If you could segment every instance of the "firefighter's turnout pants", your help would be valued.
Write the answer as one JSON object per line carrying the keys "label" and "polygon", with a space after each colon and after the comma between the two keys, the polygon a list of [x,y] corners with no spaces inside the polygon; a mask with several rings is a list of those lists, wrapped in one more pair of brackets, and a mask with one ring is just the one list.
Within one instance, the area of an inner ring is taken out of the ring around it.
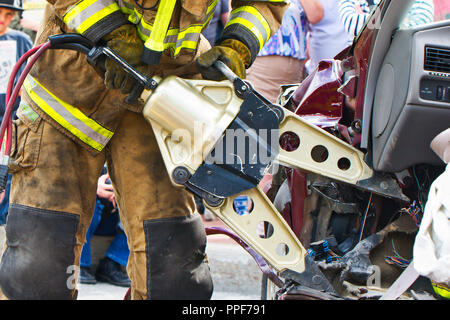
{"label": "firefighter's turnout pants", "polygon": [[0,285],[4,295],[11,299],[54,299],[75,298],[74,279],[85,238],[93,214],[98,178],[105,161],[113,182],[122,223],[127,234],[130,253],[127,269],[132,283],[132,299],[177,299],[208,299],[213,289],[208,266],[204,261],[206,240],[201,218],[195,212],[194,202],[191,196],[183,190],[172,186],[162,159],[151,127],[141,115],[126,110],[112,139],[103,151],[95,157],[34,114],[33,121],[21,112],[16,124],[15,164],[17,168],[13,175],[13,186],[10,197],[11,201],[6,228],[7,241],[0,268]]}

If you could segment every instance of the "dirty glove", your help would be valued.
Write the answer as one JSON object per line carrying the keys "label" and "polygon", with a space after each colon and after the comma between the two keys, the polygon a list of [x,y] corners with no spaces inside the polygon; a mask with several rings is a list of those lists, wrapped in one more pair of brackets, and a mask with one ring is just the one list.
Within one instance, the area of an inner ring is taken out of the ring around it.
{"label": "dirty glove", "polygon": [[[137,31],[136,26],[131,24],[125,24],[116,29],[104,37],[107,46],[115,52],[139,72],[145,74],[147,67],[141,60],[142,53],[144,49],[144,43],[139,37]],[[105,64],[105,86],[109,89],[120,89],[121,93],[126,94],[130,93],[132,88],[135,83],[135,79],[116,63],[110,59],[106,59]]]}
{"label": "dirty glove", "polygon": [[197,60],[197,66],[204,79],[213,80],[221,80],[225,79],[224,75],[213,66],[214,62],[218,60],[224,63],[240,78],[244,79],[246,75],[246,69],[251,65],[251,52],[244,43],[234,39],[227,39],[215,46],[208,51],[202,54]]}

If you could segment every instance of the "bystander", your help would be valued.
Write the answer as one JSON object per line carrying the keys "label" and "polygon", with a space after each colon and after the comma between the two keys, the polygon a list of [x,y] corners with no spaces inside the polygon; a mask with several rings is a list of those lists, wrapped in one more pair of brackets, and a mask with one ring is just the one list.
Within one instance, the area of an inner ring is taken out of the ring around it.
{"label": "bystander", "polygon": [[[369,1],[365,0],[339,0],[339,13],[340,19],[343,24],[346,31],[350,37],[350,42],[356,37],[366,22],[371,13],[374,8],[373,4]],[[432,22],[434,14],[434,4],[432,0],[418,0],[413,3],[402,24],[402,28],[409,28]],[[379,0],[373,2],[377,4]]]}
{"label": "bystander", "polygon": [[318,0],[293,0],[283,16],[282,24],[279,29],[269,40],[262,49],[252,65],[247,71],[247,79],[255,89],[271,102],[275,103],[278,96],[281,84],[296,84],[301,82],[304,77],[304,67],[306,56],[306,47],[307,25],[316,23],[322,19],[322,8]]}
{"label": "bystander", "polygon": [[[128,287],[132,284],[126,272],[126,267],[129,255],[129,250],[126,236],[123,229],[115,202],[115,198],[112,186],[105,167],[102,174],[98,180],[97,195],[96,203],[92,219],[86,237],[86,241],[82,250],[80,265],[80,275],[79,279],[80,283],[89,284],[95,284],[97,281],[106,282],[119,286]],[[94,276],[91,272],[92,261],[91,239],[94,234],[101,234],[106,235],[113,235],[114,237],[107,250],[104,257],[100,260]],[[102,220],[107,222],[103,224],[103,228],[101,224]],[[99,229],[103,229],[101,233]]]}
{"label": "bystander", "polygon": [[[23,32],[11,29],[10,25],[12,21],[19,13],[23,11],[19,0],[0,0],[0,121],[2,120],[5,112],[6,102],[6,93],[10,75],[14,66],[21,56],[32,47],[32,42],[29,36]],[[9,175],[5,191],[0,194],[0,224],[5,224],[9,206],[9,193],[12,175]],[[13,117],[20,103],[20,98],[18,98],[14,106],[13,113]],[[24,64],[18,74],[18,77],[23,70]]]}
{"label": "bystander", "polygon": [[340,20],[338,9],[339,0],[318,0],[323,8],[323,18],[318,22],[314,24],[309,24],[308,43],[308,52],[309,58],[305,65],[306,70],[308,74],[313,71],[321,60],[332,59],[339,53],[347,47],[349,43],[349,35],[345,32],[344,27]]}

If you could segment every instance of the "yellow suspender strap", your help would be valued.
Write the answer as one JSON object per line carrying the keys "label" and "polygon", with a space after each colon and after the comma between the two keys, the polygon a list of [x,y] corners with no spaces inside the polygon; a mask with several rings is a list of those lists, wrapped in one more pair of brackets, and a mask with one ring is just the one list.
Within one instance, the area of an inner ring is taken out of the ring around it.
{"label": "yellow suspender strap", "polygon": [[151,32],[149,37],[145,43],[145,47],[150,51],[145,62],[153,65],[158,64],[163,51],[164,51],[164,40],[171,21],[173,11],[175,6],[176,0],[160,0],[159,8],[158,8],[154,24]]}

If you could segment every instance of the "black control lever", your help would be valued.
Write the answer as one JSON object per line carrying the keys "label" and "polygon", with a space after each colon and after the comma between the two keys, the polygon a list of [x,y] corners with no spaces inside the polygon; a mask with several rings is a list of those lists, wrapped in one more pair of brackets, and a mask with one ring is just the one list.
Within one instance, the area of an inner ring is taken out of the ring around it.
{"label": "black control lever", "polygon": [[219,60],[214,62],[213,66],[223,74],[228,80],[232,82],[236,93],[240,98],[244,99],[248,94],[252,93],[258,97],[261,100],[268,106],[273,109],[274,112],[276,112],[281,122],[284,117],[284,113],[282,108],[278,106],[273,104],[257,91],[253,89],[251,85],[247,82],[238,77],[226,64]]}
{"label": "black control lever", "polygon": [[239,79],[239,78],[226,64],[219,60],[216,60],[213,65],[216,69],[222,73],[229,81],[233,82],[237,79]]}
{"label": "black control lever", "polygon": [[152,90],[156,88],[158,84],[154,79],[146,77],[140,73],[130,65],[122,58],[116,53],[108,47],[98,46],[94,46],[90,51],[87,56],[88,62],[95,66],[103,65],[105,57],[109,58],[118,64],[129,74],[135,79],[137,83],[133,87],[129,95],[125,98],[125,102],[129,104],[135,104],[138,100],[144,89]]}
{"label": "black control lever", "polygon": [[235,89],[236,94],[241,98],[245,98],[246,95],[251,92],[251,87],[234,73],[226,64],[219,60],[218,60],[214,62],[213,66],[225,76],[228,80],[232,82]]}
{"label": "black control lever", "polygon": [[[150,89],[154,89],[154,83],[152,83],[152,79],[150,79],[140,73],[136,70],[130,65],[122,58],[116,53],[108,47],[104,47],[98,46],[100,47],[94,47],[91,51],[95,52],[99,51],[118,64],[137,81],[145,88]],[[95,55],[99,55],[96,52]],[[90,53],[88,57],[92,54]]]}

